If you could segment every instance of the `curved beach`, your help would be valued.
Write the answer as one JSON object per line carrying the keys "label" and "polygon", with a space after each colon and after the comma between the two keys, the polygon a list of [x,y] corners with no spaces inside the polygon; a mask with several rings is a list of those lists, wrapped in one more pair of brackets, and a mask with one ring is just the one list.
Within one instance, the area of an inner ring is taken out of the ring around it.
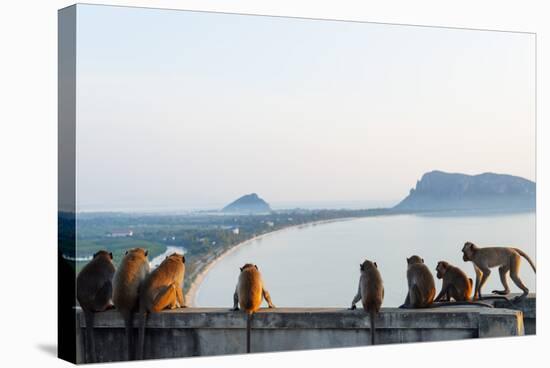
{"label": "curved beach", "polygon": [[295,228],[325,224],[335,222],[357,219],[359,217],[346,217],[342,218],[317,221],[296,225],[289,226],[256,236],[235,245],[227,249],[218,256],[208,263],[202,266],[202,268],[193,281],[185,296],[186,306],[195,307],[196,297],[201,285],[209,271],[219,262],[225,257],[244,245],[251,243],[257,240],[277,233],[283,231]]}

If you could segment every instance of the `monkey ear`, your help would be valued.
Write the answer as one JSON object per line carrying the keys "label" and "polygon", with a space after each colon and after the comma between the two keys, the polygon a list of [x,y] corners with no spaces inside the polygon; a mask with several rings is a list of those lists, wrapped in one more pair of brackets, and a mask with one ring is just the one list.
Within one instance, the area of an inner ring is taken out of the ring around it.
{"label": "monkey ear", "polygon": [[182,255],[182,261],[185,265],[186,260],[184,255]]}
{"label": "monkey ear", "polygon": [[406,260],[408,264],[410,260],[411,259],[407,257]]}
{"label": "monkey ear", "polygon": [[128,250],[126,250],[125,253],[126,256],[128,254]]}
{"label": "monkey ear", "polygon": [[145,250],[145,253],[144,253],[147,258],[148,255],[148,250]]}
{"label": "monkey ear", "polygon": [[253,266],[258,270],[258,266],[256,265]]}
{"label": "monkey ear", "polygon": [[424,260],[425,259],[421,258],[422,263],[424,263]]}
{"label": "monkey ear", "polygon": [[242,272],[244,267],[239,267],[240,271]]}
{"label": "monkey ear", "polygon": [[93,256],[94,259],[97,255],[97,253],[94,253]]}
{"label": "monkey ear", "polygon": [[111,259],[113,259],[113,255],[111,251],[109,254],[109,255]]}
{"label": "monkey ear", "polygon": [[378,268],[377,264],[378,263],[374,262],[374,266],[377,268]]}
{"label": "monkey ear", "polygon": [[363,264],[360,264],[360,270],[363,271],[364,271],[364,268]]}

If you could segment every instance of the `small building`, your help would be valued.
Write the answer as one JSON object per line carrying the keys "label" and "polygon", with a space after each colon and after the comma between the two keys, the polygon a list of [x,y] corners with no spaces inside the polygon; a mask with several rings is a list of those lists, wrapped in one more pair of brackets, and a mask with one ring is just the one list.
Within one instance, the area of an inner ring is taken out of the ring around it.
{"label": "small building", "polygon": [[117,230],[109,233],[107,233],[107,237],[117,238],[122,237],[132,237],[133,235],[133,231],[131,230]]}

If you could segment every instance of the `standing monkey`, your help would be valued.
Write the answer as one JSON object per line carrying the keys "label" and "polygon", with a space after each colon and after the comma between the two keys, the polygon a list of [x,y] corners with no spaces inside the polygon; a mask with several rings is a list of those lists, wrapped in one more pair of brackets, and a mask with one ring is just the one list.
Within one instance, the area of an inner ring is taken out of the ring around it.
{"label": "standing monkey", "polygon": [[271,300],[269,292],[264,288],[262,278],[257,266],[252,264],[246,264],[240,268],[240,273],[233,299],[234,303],[232,310],[235,311],[239,310],[239,305],[247,315],[246,336],[246,352],[250,354],[250,343],[251,321],[252,315],[260,308],[263,297],[267,302],[269,308],[275,308]]}
{"label": "standing monkey", "polygon": [[442,279],[442,287],[440,292],[435,299],[435,302],[444,301],[451,301],[452,298],[456,301],[469,301],[471,296],[473,283],[471,278],[468,278],[466,274],[460,269],[452,265],[445,261],[439,261],[436,268],[437,273],[436,275],[438,279]]}
{"label": "standing monkey", "polygon": [[434,300],[436,290],[435,289],[435,282],[433,276],[421,257],[414,255],[407,259],[408,268],[407,270],[408,292],[404,304],[400,307],[411,308],[425,308],[431,306]]}
{"label": "standing monkey", "polygon": [[127,339],[127,346],[128,360],[132,360],[135,354],[133,332],[133,317],[138,308],[139,294],[139,287],[150,271],[150,267],[148,259],[148,251],[142,248],[135,248],[127,251],[119,266],[114,278],[113,301],[116,308],[124,317]]}
{"label": "standing monkey", "polygon": [[481,248],[470,242],[466,242],[462,249],[464,262],[472,261],[476,275],[476,280],[474,294],[474,299],[482,299],[481,289],[486,282],[491,272],[490,268],[499,266],[499,272],[501,281],[505,290],[494,290],[493,293],[500,295],[508,295],[510,291],[507,280],[507,275],[510,271],[510,276],[513,282],[523,291],[522,295],[515,298],[514,301],[521,301],[528,295],[529,289],[524,285],[519,276],[519,269],[522,256],[527,260],[536,274],[536,268],[533,262],[528,255],[518,248],[504,247],[489,247]]}
{"label": "standing monkey", "polygon": [[112,283],[113,276],[115,272],[115,267],[112,261],[112,254],[104,250],[101,250],[93,255],[93,259],[79,272],[77,279],[77,299],[84,313],[86,324],[86,352],[88,356],[85,361],[93,363],[97,360],[95,348],[95,340],[93,330],[95,313],[104,311],[108,309],[112,308],[112,292],[113,288]]}
{"label": "standing monkey", "polygon": [[138,343],[137,359],[143,359],[145,340],[145,327],[148,313],[152,312],[156,313],[166,309],[186,308],[182,288],[184,279],[185,267],[185,256],[175,253],[169,256],[154,270],[145,278],[140,289],[139,302],[139,311],[141,316]]}
{"label": "standing monkey", "polygon": [[356,303],[360,300],[362,301],[363,309],[369,314],[370,322],[371,344],[375,346],[375,317],[377,313],[379,313],[384,297],[384,290],[382,278],[376,263],[366,260],[360,265],[360,277],[358,291],[351,304],[351,310],[356,309]]}

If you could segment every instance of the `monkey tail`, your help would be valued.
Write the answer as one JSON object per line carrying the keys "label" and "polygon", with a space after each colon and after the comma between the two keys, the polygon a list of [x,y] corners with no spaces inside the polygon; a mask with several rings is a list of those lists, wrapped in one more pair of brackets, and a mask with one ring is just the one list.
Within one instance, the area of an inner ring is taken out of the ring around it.
{"label": "monkey tail", "polygon": [[375,345],[376,344],[375,337],[375,315],[376,313],[373,307],[371,307],[369,313],[370,325],[371,345]]}
{"label": "monkey tail", "polygon": [[505,296],[501,295],[487,295],[489,296],[485,296],[478,300],[501,300],[507,303],[509,307],[510,306],[513,307],[514,305],[514,304],[510,299]]}
{"label": "monkey tail", "polygon": [[139,329],[138,342],[136,358],[140,360],[142,360],[144,356],[145,336],[145,330],[148,313],[145,311],[139,314],[141,318],[140,321]]}
{"label": "monkey tail", "polygon": [[94,327],[95,313],[88,311],[84,311],[84,313],[86,324],[86,344],[88,353],[88,357],[87,361],[90,363],[95,363],[96,361],[95,341],[94,334]]}
{"label": "monkey tail", "polygon": [[133,321],[134,315],[131,311],[125,318],[125,326],[127,341],[127,348],[128,360],[133,360],[135,356],[133,337]]}
{"label": "monkey tail", "polygon": [[435,308],[449,306],[479,306],[489,308],[494,308],[492,304],[476,301],[456,301],[452,302],[442,302],[434,303],[429,307],[431,308]]}
{"label": "monkey tail", "polygon": [[246,332],[246,352],[247,354],[250,353],[251,339],[251,326],[253,315],[253,313],[247,313]]}
{"label": "monkey tail", "polygon": [[528,255],[520,249],[516,248],[512,248],[517,252],[523,257],[527,260],[533,269],[533,270],[536,274],[536,268],[534,263]]}

